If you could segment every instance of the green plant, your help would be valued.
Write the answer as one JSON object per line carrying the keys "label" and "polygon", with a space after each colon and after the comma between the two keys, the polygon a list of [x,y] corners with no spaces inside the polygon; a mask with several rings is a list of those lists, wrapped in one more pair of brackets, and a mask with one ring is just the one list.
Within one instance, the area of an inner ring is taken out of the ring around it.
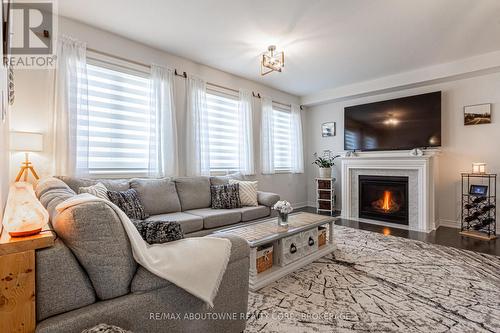
{"label": "green plant", "polygon": [[330,152],[325,152],[322,157],[315,153],[313,155],[315,159],[313,163],[311,164],[315,164],[321,168],[330,168],[334,166],[334,160],[339,157],[341,156],[339,155],[335,155],[335,156]]}

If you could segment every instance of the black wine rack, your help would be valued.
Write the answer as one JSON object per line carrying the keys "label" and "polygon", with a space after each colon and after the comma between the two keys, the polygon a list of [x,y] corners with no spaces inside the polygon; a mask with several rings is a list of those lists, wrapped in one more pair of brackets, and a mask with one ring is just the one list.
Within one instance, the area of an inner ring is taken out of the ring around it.
{"label": "black wine rack", "polygon": [[[487,239],[495,237],[496,231],[496,198],[497,174],[484,174],[462,173],[462,204],[461,233],[465,234],[469,233],[477,235],[484,234]],[[483,195],[470,193],[470,189],[471,185],[488,185],[487,193]]]}

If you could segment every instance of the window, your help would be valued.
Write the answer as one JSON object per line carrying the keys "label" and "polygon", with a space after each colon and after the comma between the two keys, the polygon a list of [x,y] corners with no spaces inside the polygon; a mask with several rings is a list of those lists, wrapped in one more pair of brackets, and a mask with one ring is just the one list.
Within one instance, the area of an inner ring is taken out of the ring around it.
{"label": "window", "polygon": [[[131,175],[146,174],[148,169],[149,154],[150,116],[150,79],[148,74],[112,65],[88,58],[87,68],[88,82],[88,134],[86,126],[79,126],[78,131],[81,144],[88,144],[88,165],[89,173],[95,175],[124,174]],[[79,124],[85,124],[87,119],[78,119]]]}
{"label": "window", "polygon": [[208,131],[209,149],[209,159],[210,171],[213,173],[225,173],[237,171],[239,167],[240,131],[240,121],[238,113],[238,97],[210,89],[207,93]]}
{"label": "window", "polygon": [[289,172],[292,168],[292,163],[291,158],[292,154],[291,121],[291,110],[273,103],[273,130],[274,152],[274,167],[277,172]]}

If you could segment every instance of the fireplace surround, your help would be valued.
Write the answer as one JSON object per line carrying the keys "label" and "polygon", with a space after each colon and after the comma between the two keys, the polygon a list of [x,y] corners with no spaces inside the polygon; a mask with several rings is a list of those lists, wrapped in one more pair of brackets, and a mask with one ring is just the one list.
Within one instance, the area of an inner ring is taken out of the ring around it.
{"label": "fireplace surround", "polygon": [[409,219],[408,177],[387,176],[359,175],[358,177],[359,187],[359,206],[359,217],[364,218],[395,223],[404,225],[408,225]]}
{"label": "fireplace surround", "polygon": [[[341,158],[341,175],[340,179],[341,189],[341,216],[344,218],[363,222],[396,227],[404,229],[426,232],[434,230],[436,226],[435,183],[437,176],[437,167],[439,150],[429,150],[424,150],[423,156],[413,156],[410,151],[392,151],[358,152]],[[401,224],[396,222],[359,216],[359,179],[359,175],[370,176],[385,176],[408,177],[408,224]]]}

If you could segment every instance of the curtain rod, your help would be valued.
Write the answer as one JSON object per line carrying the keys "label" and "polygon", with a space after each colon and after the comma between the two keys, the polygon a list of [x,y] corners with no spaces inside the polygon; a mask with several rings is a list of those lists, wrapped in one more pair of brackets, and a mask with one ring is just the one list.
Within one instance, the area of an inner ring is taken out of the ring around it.
{"label": "curtain rod", "polygon": [[[150,69],[152,65],[144,64],[144,63],[132,60],[118,56],[108,53],[91,48],[87,48],[88,51],[95,53],[112,58],[113,58],[126,62]],[[187,78],[187,74],[185,71],[180,74],[177,71],[177,69],[174,69],[174,73],[175,75],[180,77]]]}
{"label": "curtain rod", "polygon": [[[137,65],[143,67],[150,69],[151,65],[118,56],[92,48],[87,48],[88,51],[119,60]],[[215,83],[207,82],[207,84],[216,87],[239,93],[239,90],[223,86]],[[177,70],[178,69],[174,69],[174,74],[179,77],[186,79],[188,74],[184,71],[180,75]],[[273,103],[287,107],[291,108],[291,104],[281,103],[282,102],[273,101]],[[260,93],[252,92],[253,97],[261,99]],[[300,105],[300,109],[303,109],[302,105]]]}

